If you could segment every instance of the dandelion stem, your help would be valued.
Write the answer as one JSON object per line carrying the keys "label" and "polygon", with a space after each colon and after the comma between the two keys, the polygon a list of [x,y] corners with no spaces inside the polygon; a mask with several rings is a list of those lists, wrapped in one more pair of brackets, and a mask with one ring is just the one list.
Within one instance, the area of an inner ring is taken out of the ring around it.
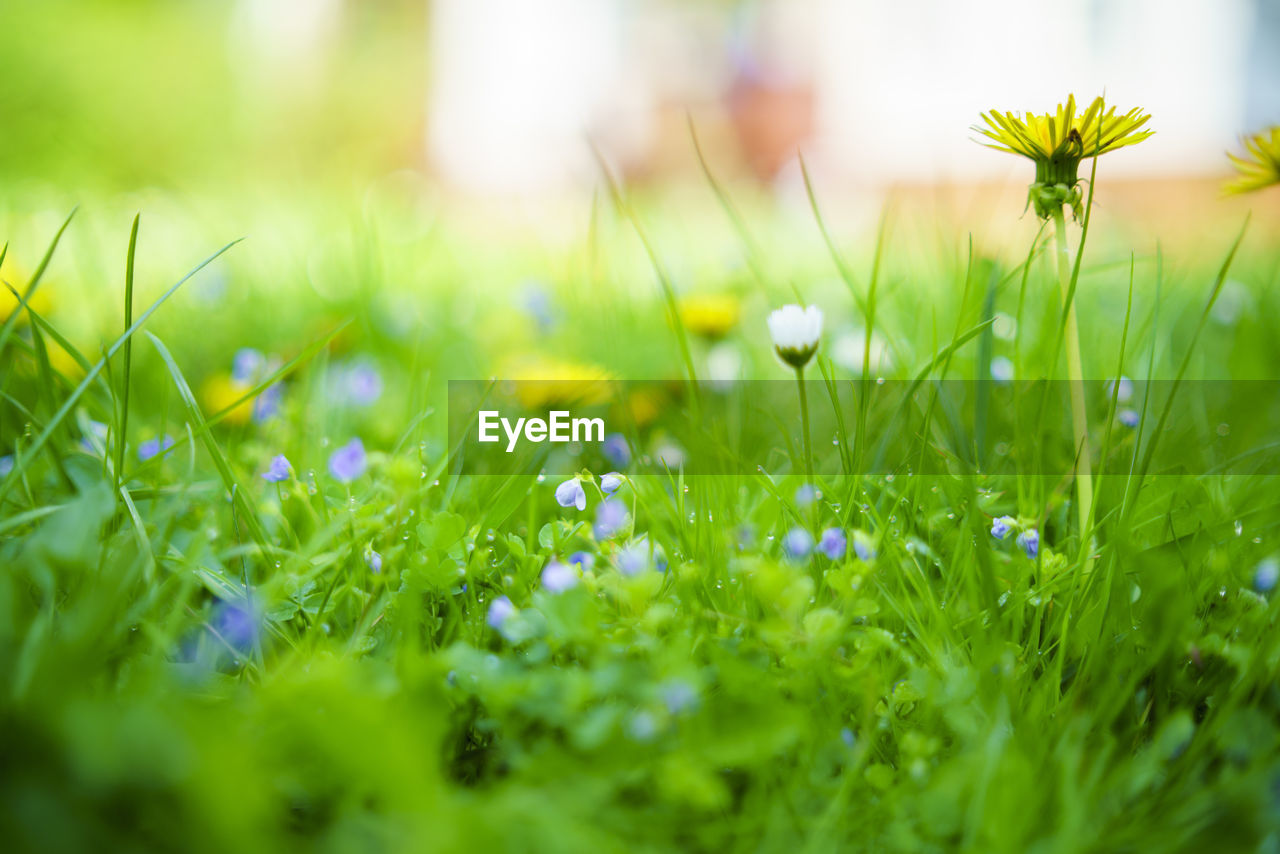
{"label": "dandelion stem", "polygon": [[1073,437],[1075,448],[1075,470],[1081,542],[1085,542],[1088,536],[1092,508],[1093,490],[1090,451],[1088,441],[1088,420],[1084,391],[1079,333],[1074,303],[1071,291],[1072,263],[1068,248],[1065,219],[1062,208],[1058,205],[1053,212],[1056,234],[1058,275],[1065,311],[1065,341],[1072,416]]}

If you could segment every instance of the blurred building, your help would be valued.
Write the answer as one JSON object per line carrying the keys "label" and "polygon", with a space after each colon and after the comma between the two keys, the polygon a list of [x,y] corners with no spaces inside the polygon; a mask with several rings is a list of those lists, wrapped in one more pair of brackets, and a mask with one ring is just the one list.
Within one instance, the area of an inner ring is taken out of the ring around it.
{"label": "blurred building", "polygon": [[327,56],[340,33],[343,0],[237,0],[231,35],[238,56],[244,58],[252,67],[244,69],[258,81],[264,81],[284,89],[306,89],[319,84]]}
{"label": "blurred building", "polygon": [[785,171],[798,146],[826,173],[864,184],[969,180],[1004,176],[1014,165],[974,144],[969,127],[985,109],[1044,110],[1072,91],[1082,100],[1101,92],[1122,109],[1139,105],[1152,114],[1156,136],[1140,151],[1113,155],[1112,174],[1216,173],[1239,133],[1265,120],[1280,121],[1280,4],[1270,0],[937,0],[757,0],[735,3],[664,0],[435,0],[430,5],[428,131],[429,162],[452,186],[482,193],[539,192],[592,184],[596,180],[589,140],[630,173],[660,173],[677,149],[692,157],[683,116],[687,110],[705,131],[717,163],[736,163],[763,178]]}

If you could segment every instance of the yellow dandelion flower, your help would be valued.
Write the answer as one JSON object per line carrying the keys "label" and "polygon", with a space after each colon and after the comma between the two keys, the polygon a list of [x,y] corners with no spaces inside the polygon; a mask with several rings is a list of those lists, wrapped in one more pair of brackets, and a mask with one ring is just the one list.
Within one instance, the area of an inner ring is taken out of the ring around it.
{"label": "yellow dandelion flower", "polygon": [[[210,417],[229,407],[251,390],[251,385],[233,379],[229,373],[220,373],[210,377],[201,385],[201,401],[205,408],[205,415]],[[224,418],[222,422],[233,425],[242,425],[248,423],[252,415],[253,401],[251,398],[234,407]]]}
{"label": "yellow dandelion flower", "polygon": [[722,338],[737,324],[740,314],[740,301],[730,294],[703,294],[683,297],[679,302],[679,313],[684,326],[690,332],[708,339],[715,340]]}
{"label": "yellow dandelion flower", "polygon": [[1103,97],[1098,97],[1081,113],[1077,113],[1074,95],[1070,95],[1065,105],[1059,104],[1055,113],[1021,115],[993,110],[980,115],[986,126],[975,125],[972,129],[992,141],[980,142],[990,148],[1024,156],[1036,163],[1036,181],[1030,186],[1028,199],[1040,217],[1047,218],[1068,203],[1078,215],[1080,202],[1078,167],[1083,158],[1105,153],[1143,141],[1155,132],[1141,129],[1151,117],[1137,107],[1119,115],[1114,107],[1107,109]]}
{"label": "yellow dandelion flower", "polygon": [[1280,126],[1274,126],[1261,133],[1245,137],[1241,141],[1246,151],[1243,156],[1227,153],[1239,173],[1237,179],[1226,186],[1225,190],[1230,193],[1241,193],[1254,191],[1280,182]]}

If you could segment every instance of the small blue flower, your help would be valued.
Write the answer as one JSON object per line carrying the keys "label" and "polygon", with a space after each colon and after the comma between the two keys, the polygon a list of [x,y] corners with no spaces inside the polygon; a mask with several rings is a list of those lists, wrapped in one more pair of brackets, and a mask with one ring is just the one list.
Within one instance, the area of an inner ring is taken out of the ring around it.
{"label": "small blue flower", "polygon": [[617,554],[617,564],[619,571],[626,576],[635,576],[656,566],[659,571],[665,571],[667,567],[665,555],[660,546],[655,546],[650,555],[650,544],[646,536],[642,536],[625,547]]}
{"label": "small blue flower", "polygon": [[263,390],[254,400],[252,410],[252,418],[257,423],[264,423],[275,417],[280,413],[282,406],[283,389],[280,383],[275,383]]}
{"label": "small blue flower", "polygon": [[843,559],[847,551],[847,538],[843,530],[833,527],[823,531],[817,546],[817,550],[833,561]]}
{"label": "small blue flower", "polygon": [[168,450],[174,446],[174,441],[171,436],[167,435],[160,439],[151,439],[145,440],[139,444],[137,451],[138,456],[141,461],[146,461],[156,456],[162,452]]}
{"label": "small blue flower", "polygon": [[235,382],[245,384],[252,384],[259,379],[266,365],[266,357],[259,351],[252,348],[242,348],[234,354],[231,376]]}
{"label": "small blue flower", "polygon": [[1006,515],[994,519],[991,528],[991,535],[998,540],[1004,540],[1008,535],[1017,525],[1016,519]]}
{"label": "small blue flower", "polygon": [[368,406],[376,402],[382,394],[383,386],[381,377],[377,370],[370,364],[362,362],[350,366],[346,372],[344,380],[347,401],[357,406]]}
{"label": "small blue flower", "polygon": [[0,456],[0,478],[7,477],[13,470],[15,462],[13,455]]}
{"label": "small blue flower", "polygon": [[794,527],[785,536],[783,542],[784,553],[793,560],[802,560],[808,557],[814,546],[814,540],[809,531],[801,527]]}
{"label": "small blue flower", "polygon": [[222,602],[216,608],[210,625],[218,635],[230,646],[242,652],[251,647],[257,639],[260,626],[260,620],[255,608],[242,603]]}
{"label": "small blue flower", "polygon": [[353,438],[347,444],[333,452],[329,459],[328,467],[331,474],[334,478],[344,483],[348,483],[360,477],[365,471],[367,464],[367,457],[363,444],[359,438]]}
{"label": "small blue flower", "polygon": [[866,562],[873,560],[877,554],[867,535],[860,531],[854,533],[854,551],[859,560]]}
{"label": "small blue flower", "polygon": [[735,535],[736,546],[739,551],[743,551],[753,546],[755,542],[755,529],[749,524],[742,524],[737,529]]}
{"label": "small blue flower", "polygon": [[1134,389],[1134,384],[1131,378],[1122,375],[1119,379],[1117,388],[1117,383],[1115,379],[1109,379],[1105,385],[1105,393],[1109,397],[1114,393],[1119,404],[1127,403],[1132,397]]}
{"label": "small blue flower", "polygon": [[292,472],[292,466],[286,457],[282,453],[272,458],[267,471],[262,474],[263,479],[269,482],[278,483],[289,479]]}
{"label": "small blue flower", "polygon": [[634,741],[647,742],[654,738],[658,732],[658,723],[653,714],[645,710],[639,710],[632,715],[627,727],[628,734]]}
{"label": "small blue flower", "polygon": [[1006,384],[1012,381],[1014,377],[1014,366],[1011,360],[1003,356],[997,356],[991,360],[989,368],[992,379],[999,384]]}
{"label": "small blue flower", "polygon": [[621,486],[623,482],[622,476],[617,472],[611,472],[601,476],[600,482],[600,488],[606,495],[610,495],[617,491]]}
{"label": "small blue flower", "polygon": [[669,713],[675,715],[696,709],[699,702],[698,691],[686,681],[679,679],[671,679],[661,685],[659,691],[663,701]]}
{"label": "small blue flower", "polygon": [[605,437],[601,447],[602,455],[614,466],[619,469],[625,469],[631,460],[631,453],[628,443],[622,434],[614,433]]}
{"label": "small blue flower", "polygon": [[817,497],[817,491],[813,485],[806,483],[797,488],[794,495],[794,499],[797,506],[801,508],[807,507],[813,504]]}
{"label": "small blue flower", "polygon": [[553,560],[544,569],[541,576],[542,587],[551,593],[558,594],[573,588],[579,583],[578,571],[569,565]]}
{"label": "small blue flower", "polygon": [[854,748],[856,741],[855,735],[851,729],[847,727],[845,727],[840,730],[840,737],[845,746],[850,749]]}
{"label": "small blue flower", "polygon": [[569,556],[568,561],[570,565],[577,566],[580,571],[589,571],[594,567],[595,557],[592,553],[584,551],[576,551]]}
{"label": "small blue flower", "polygon": [[649,560],[647,548],[632,543],[617,554],[618,570],[624,575],[630,577],[638,575],[648,568]]}
{"label": "small blue flower", "polygon": [[365,561],[368,568],[373,574],[380,574],[383,566],[383,559],[380,553],[375,550],[374,551],[371,546],[366,549],[365,556]]}
{"label": "small blue flower", "polygon": [[1271,592],[1280,580],[1280,562],[1275,558],[1267,558],[1260,562],[1255,570],[1253,582],[1254,589],[1259,593],[1264,594]]}
{"label": "small blue flower", "polygon": [[1140,419],[1139,413],[1131,408],[1126,408],[1119,411],[1117,417],[1120,423],[1126,427],[1133,429],[1138,426]]}
{"label": "small blue flower", "polygon": [[586,494],[578,478],[574,477],[559,484],[555,491],[555,497],[558,504],[563,507],[575,506],[579,511],[586,509]]}
{"label": "small blue flower", "polygon": [[541,331],[545,332],[549,330],[555,325],[556,317],[553,300],[549,292],[540,282],[530,281],[524,284],[521,296],[521,305],[535,322]]}
{"label": "small blue flower", "polygon": [[501,630],[509,619],[516,614],[516,610],[510,599],[503,594],[492,601],[486,615],[486,623],[495,630]]}
{"label": "small blue flower", "polygon": [[686,459],[685,451],[677,444],[669,440],[663,440],[653,450],[653,460],[659,466],[675,471],[684,466]]}
{"label": "small blue flower", "polygon": [[109,433],[109,427],[104,423],[93,420],[88,420],[88,433],[80,441],[80,446],[87,454],[97,455],[100,447],[104,447]]}
{"label": "small blue flower", "polygon": [[1029,559],[1034,559],[1037,557],[1039,548],[1039,535],[1037,530],[1033,528],[1025,531],[1018,535],[1016,540],[1016,544],[1023,549]]}
{"label": "small blue flower", "polygon": [[627,508],[622,500],[609,498],[598,504],[593,532],[597,540],[607,539],[615,535],[623,526],[627,517]]}

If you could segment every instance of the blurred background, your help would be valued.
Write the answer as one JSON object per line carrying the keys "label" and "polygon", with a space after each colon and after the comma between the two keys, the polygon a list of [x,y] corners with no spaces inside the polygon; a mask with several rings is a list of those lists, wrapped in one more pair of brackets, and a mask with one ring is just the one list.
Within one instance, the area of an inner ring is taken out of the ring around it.
{"label": "blurred background", "polygon": [[[1039,224],[1024,208],[1031,164],[975,144],[972,127],[984,109],[1048,110],[1073,91],[1084,102],[1101,91],[1123,111],[1138,105],[1152,114],[1153,139],[1100,160],[1095,259],[1102,278],[1084,284],[1081,303],[1109,313],[1113,265],[1135,250],[1141,270],[1154,270],[1157,240],[1178,252],[1188,286],[1197,288],[1252,207],[1252,239],[1266,247],[1280,234],[1280,191],[1224,199],[1221,188],[1240,134],[1280,121],[1280,0],[740,0],[0,0],[0,237],[12,247],[0,278],[21,282],[73,206],[80,210],[50,270],[46,306],[77,345],[92,353],[118,329],[121,264],[131,218],[142,211],[138,299],[151,299],[217,246],[240,236],[250,239],[197,281],[181,305],[218,307],[199,315],[201,368],[225,363],[228,347],[306,342],[345,317],[357,317],[360,340],[416,339],[480,325],[494,355],[552,350],[646,375],[671,369],[640,347],[620,366],[615,339],[549,333],[554,305],[608,305],[619,330],[651,317],[661,340],[659,289],[632,224],[612,211],[599,160],[623,182],[679,295],[726,291],[745,301],[744,328],[757,331],[768,308],[802,293],[856,326],[859,320],[815,225],[799,167],[802,154],[835,242],[859,276],[869,269],[881,214],[893,211],[886,273],[911,317],[916,303],[948,293],[969,249],[987,257],[1022,258]],[[718,204],[696,156],[690,127],[757,245],[749,246]],[[449,375],[480,376],[507,366],[452,365]]]}
{"label": "blurred background", "polygon": [[600,181],[590,142],[631,182],[679,181],[697,173],[686,120],[694,120],[709,161],[727,178],[743,177],[784,195],[796,189],[798,149],[825,184],[880,197],[886,189],[1025,180],[1025,165],[975,145],[969,127],[984,109],[1044,110],[1073,90],[1083,100],[1103,91],[1122,110],[1138,104],[1152,114],[1158,135],[1140,150],[1108,157],[1107,177],[1218,178],[1239,134],[1280,120],[1280,2],[1271,0],[896,0],[303,0],[6,0],[0,60],[0,177],[10,189],[29,183],[112,191],[151,187],[206,193],[243,183],[351,188],[402,169],[424,177],[435,190],[463,199],[559,199],[593,191]]}

